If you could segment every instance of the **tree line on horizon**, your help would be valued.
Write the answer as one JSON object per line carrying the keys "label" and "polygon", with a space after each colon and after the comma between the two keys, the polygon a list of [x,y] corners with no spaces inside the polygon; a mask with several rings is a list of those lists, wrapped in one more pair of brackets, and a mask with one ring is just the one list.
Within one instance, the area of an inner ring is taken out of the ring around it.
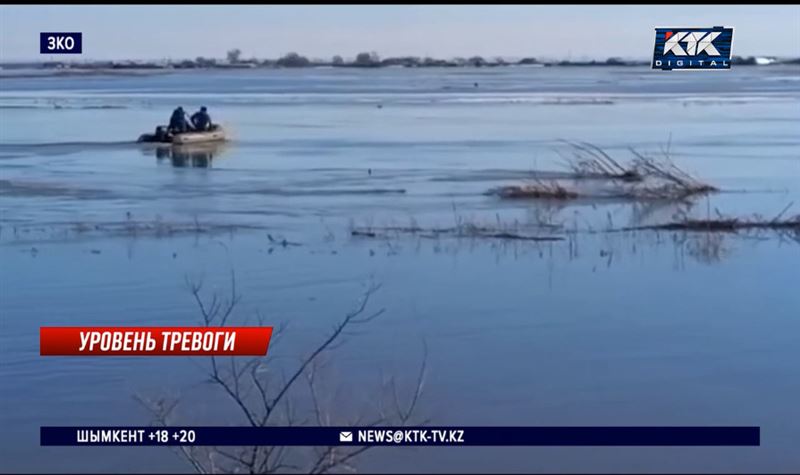
{"label": "tree line on horizon", "polygon": [[[605,60],[588,60],[578,61],[572,60],[542,61],[534,57],[525,57],[518,60],[510,61],[498,56],[488,59],[481,56],[457,57],[450,59],[440,59],[431,57],[403,56],[382,58],[375,52],[360,52],[352,60],[345,60],[341,55],[334,55],[330,60],[312,59],[295,52],[290,52],[276,59],[258,59],[254,58],[244,59],[239,48],[229,50],[224,59],[210,58],[199,56],[195,59],[152,61],[94,61],[82,67],[122,69],[174,68],[179,69],[206,68],[248,68],[265,67],[288,68],[318,67],[322,66],[335,67],[375,68],[386,67],[490,67],[520,65],[559,66],[619,66],[649,64],[648,60],[625,60],[618,57],[610,57]],[[744,65],[762,64],[754,57],[746,57],[734,56],[731,60],[731,64]],[[800,59],[780,60],[776,59],[772,62],[786,64],[800,64]],[[60,62],[45,63],[45,67],[57,67],[65,65]]]}
{"label": "tree line on horizon", "polygon": [[488,66],[518,64],[542,64],[536,58],[528,57],[518,61],[510,62],[500,57],[486,59],[481,56],[463,57],[456,57],[448,60],[429,57],[409,56],[388,57],[382,58],[375,52],[360,52],[351,60],[346,60],[340,55],[334,55],[330,60],[318,59],[312,59],[295,52],[290,52],[277,59],[266,59],[260,60],[255,58],[243,59],[241,50],[233,49],[227,52],[225,61],[221,62],[215,59],[199,57],[193,61],[187,60],[176,63],[176,65],[193,63],[202,67],[210,67],[222,65],[293,67],[327,66],[340,67],[374,67],[397,66],[413,67],[422,66]]}

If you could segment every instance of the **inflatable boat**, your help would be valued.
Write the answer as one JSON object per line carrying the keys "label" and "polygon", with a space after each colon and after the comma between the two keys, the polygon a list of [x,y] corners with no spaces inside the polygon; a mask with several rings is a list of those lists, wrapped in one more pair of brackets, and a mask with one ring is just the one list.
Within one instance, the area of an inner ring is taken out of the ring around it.
{"label": "inflatable boat", "polygon": [[143,143],[169,143],[179,145],[213,142],[221,142],[226,140],[226,135],[224,129],[219,125],[213,125],[211,129],[204,131],[191,131],[175,134],[170,133],[167,127],[163,126],[158,126],[154,134],[143,134],[139,137],[138,142]]}

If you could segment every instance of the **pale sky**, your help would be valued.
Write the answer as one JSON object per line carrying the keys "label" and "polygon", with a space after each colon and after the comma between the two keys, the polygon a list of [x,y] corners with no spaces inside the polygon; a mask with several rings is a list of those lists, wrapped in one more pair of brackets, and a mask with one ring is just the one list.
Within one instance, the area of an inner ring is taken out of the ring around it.
{"label": "pale sky", "polygon": [[329,58],[337,53],[348,59],[363,51],[376,51],[381,57],[403,55],[447,57],[471,55],[517,57],[530,56],[547,59],[604,59],[611,56],[646,60],[652,55],[655,27],[731,26],[734,30],[733,55],[800,56],[800,5],[671,5],[657,6],[601,5],[453,6],[385,5],[259,6],[255,5],[213,6],[0,6],[0,61],[52,59],[39,54],[39,33],[49,31],[83,32],[83,56],[62,56],[68,59],[139,59],[223,57],[228,49],[241,48],[244,57],[275,58],[292,51],[314,58]]}

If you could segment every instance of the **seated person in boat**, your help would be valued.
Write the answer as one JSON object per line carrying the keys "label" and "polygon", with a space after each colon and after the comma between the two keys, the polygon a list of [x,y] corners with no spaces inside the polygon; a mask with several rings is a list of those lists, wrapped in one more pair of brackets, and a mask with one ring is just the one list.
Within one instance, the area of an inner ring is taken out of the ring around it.
{"label": "seated person in boat", "polygon": [[189,123],[186,118],[186,114],[182,107],[178,107],[178,108],[174,110],[170,119],[169,126],[169,131],[174,134],[179,133],[183,133],[192,129]]}
{"label": "seated person in boat", "polygon": [[212,124],[210,116],[207,112],[207,108],[203,105],[198,112],[194,113],[191,117],[191,121],[193,125],[195,130],[200,131],[210,130],[212,128]]}

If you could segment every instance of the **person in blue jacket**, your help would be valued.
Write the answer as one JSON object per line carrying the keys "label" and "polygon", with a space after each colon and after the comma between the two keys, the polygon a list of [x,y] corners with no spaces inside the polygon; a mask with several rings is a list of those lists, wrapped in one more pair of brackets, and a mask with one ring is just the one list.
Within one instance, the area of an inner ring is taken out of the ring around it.
{"label": "person in blue jacket", "polygon": [[194,113],[191,117],[191,121],[193,125],[195,130],[202,131],[209,130],[212,126],[212,124],[210,116],[207,112],[207,108],[203,105],[198,112]]}

